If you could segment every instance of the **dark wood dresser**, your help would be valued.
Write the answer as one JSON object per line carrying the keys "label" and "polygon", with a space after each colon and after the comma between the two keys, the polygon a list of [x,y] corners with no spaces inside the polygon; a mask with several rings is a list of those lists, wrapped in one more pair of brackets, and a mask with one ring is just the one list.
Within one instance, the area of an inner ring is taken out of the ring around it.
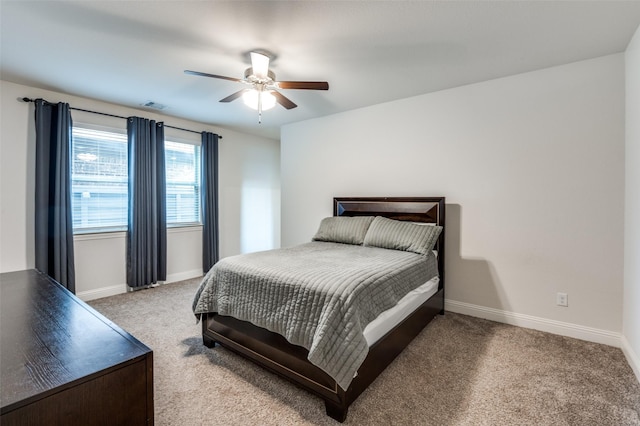
{"label": "dark wood dresser", "polygon": [[34,270],[0,274],[0,394],[2,426],[25,425],[153,425],[153,353],[149,348],[93,309],[49,277]]}

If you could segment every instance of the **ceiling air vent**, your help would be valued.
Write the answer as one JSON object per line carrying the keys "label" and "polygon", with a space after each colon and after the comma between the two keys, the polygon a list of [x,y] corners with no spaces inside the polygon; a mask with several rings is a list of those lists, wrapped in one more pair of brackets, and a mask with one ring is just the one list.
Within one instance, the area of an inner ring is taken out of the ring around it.
{"label": "ceiling air vent", "polygon": [[146,103],[140,105],[147,108],[149,108],[159,110],[163,110],[167,108],[167,106],[156,102],[151,101],[147,101]]}

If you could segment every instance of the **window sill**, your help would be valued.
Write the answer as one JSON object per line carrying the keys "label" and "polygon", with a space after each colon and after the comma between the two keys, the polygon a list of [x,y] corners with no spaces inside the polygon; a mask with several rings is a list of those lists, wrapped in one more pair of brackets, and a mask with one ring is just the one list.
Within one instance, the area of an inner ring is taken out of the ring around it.
{"label": "window sill", "polygon": [[201,232],[203,224],[195,223],[193,224],[179,224],[167,225],[167,233],[171,233],[192,232]]}
{"label": "window sill", "polygon": [[[125,238],[127,233],[126,229],[113,229],[109,230],[94,230],[76,231],[74,234],[74,241],[80,241],[104,239]],[[195,223],[193,224],[175,224],[167,226],[167,233],[172,233],[199,232],[202,230],[202,224]]]}
{"label": "window sill", "polygon": [[74,241],[82,241],[104,239],[117,239],[126,237],[126,230],[122,230],[107,230],[99,231],[101,230],[82,231],[74,233]]}

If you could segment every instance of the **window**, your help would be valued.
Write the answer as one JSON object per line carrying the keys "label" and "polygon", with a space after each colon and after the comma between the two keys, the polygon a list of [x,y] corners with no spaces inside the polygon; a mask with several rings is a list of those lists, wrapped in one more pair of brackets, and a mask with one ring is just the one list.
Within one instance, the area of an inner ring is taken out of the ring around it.
{"label": "window", "polygon": [[[75,233],[126,230],[128,217],[128,162],[126,133],[113,130],[98,130],[82,127],[74,127],[72,133],[73,140],[72,157],[72,195],[73,225]],[[192,144],[165,140],[167,226],[200,224],[200,147]]]}
{"label": "window", "polygon": [[74,127],[72,133],[73,140],[72,153],[72,214],[74,231],[124,230],[127,226],[127,201],[128,187],[127,138],[126,134],[78,127]]}
{"label": "window", "polygon": [[172,141],[165,141],[166,187],[166,195],[167,225],[184,224],[200,224],[200,146]]}

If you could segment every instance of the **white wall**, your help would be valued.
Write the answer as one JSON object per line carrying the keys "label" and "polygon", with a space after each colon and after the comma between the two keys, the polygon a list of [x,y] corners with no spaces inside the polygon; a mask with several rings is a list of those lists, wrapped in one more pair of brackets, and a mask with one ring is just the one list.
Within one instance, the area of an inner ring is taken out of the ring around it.
{"label": "white wall", "polygon": [[[165,122],[166,124],[198,131],[207,130],[223,135],[219,145],[220,249],[222,258],[243,252],[280,246],[280,210],[279,142],[198,123],[78,97],[0,81],[0,263],[0,272],[4,272],[33,268],[35,264],[33,234],[35,139],[33,105],[18,101],[22,97],[36,98],[41,97],[53,102],[64,101],[74,107],[124,116],[137,115]],[[76,291],[78,295],[87,300],[126,291],[125,233],[75,236]],[[201,247],[202,235],[201,227],[172,229],[168,230],[168,282],[202,275]],[[76,111],[72,111],[73,122],[125,128],[124,120]],[[199,135],[166,128],[165,135],[199,142]],[[267,228],[270,232],[255,232],[260,228]]]}
{"label": "white wall", "polygon": [[629,45],[625,54],[626,76],[626,109],[625,200],[625,253],[624,286],[623,331],[623,349],[636,375],[640,380],[640,208],[640,59],[640,27]]}
{"label": "white wall", "polygon": [[[447,196],[447,309],[619,346],[622,321],[624,166],[624,55],[618,54],[424,95],[284,126],[281,141],[282,215],[282,245],[286,246],[310,240],[322,217],[332,215],[332,196]],[[557,292],[569,293],[569,307],[555,306]]]}

